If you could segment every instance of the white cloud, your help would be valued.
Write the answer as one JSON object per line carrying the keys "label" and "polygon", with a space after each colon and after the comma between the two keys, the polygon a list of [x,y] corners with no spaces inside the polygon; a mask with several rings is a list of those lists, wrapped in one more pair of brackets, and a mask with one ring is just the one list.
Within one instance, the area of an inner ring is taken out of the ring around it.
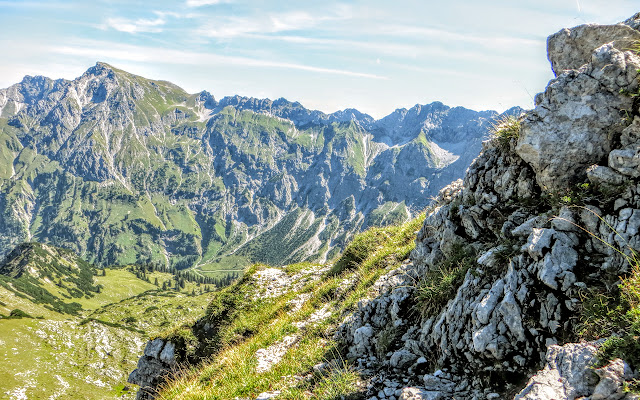
{"label": "white cloud", "polygon": [[458,33],[436,28],[408,26],[395,25],[380,29],[380,33],[396,36],[401,36],[416,39],[427,38],[441,41],[471,43],[477,45],[494,49],[499,48],[511,48],[521,46],[537,46],[546,42],[543,38],[539,40],[504,36],[490,36],[467,33]]}
{"label": "white cloud", "polygon": [[231,0],[187,0],[186,3],[187,7],[199,7],[208,5],[212,5],[231,2]]}
{"label": "white cloud", "polygon": [[206,37],[215,38],[230,38],[255,34],[268,34],[300,30],[313,28],[325,21],[331,21],[342,20],[351,18],[351,13],[344,7],[340,7],[330,14],[322,15],[318,15],[303,11],[297,11],[282,13],[250,16],[244,17],[224,17],[217,20],[212,20],[198,29],[196,33]]}
{"label": "white cloud", "polygon": [[101,27],[103,29],[114,29],[121,32],[125,32],[134,34],[142,32],[155,33],[159,33],[163,31],[163,28],[169,18],[179,19],[188,18],[195,18],[199,16],[198,14],[190,13],[182,13],[167,11],[153,11],[155,18],[147,18],[131,19],[118,17],[112,18],[108,18]]}
{"label": "white cloud", "polygon": [[105,22],[106,27],[114,29],[118,31],[130,33],[134,34],[142,32],[157,33],[162,32],[162,27],[167,21],[161,16],[154,19],[142,19],[132,20],[124,18],[108,18]]}
{"label": "white cloud", "polygon": [[227,66],[232,65],[244,67],[285,69],[286,70],[298,70],[323,74],[339,75],[370,79],[387,79],[386,77],[370,73],[339,69],[327,68],[303,64],[266,60],[244,57],[226,56],[210,53],[174,50],[163,48],[139,46],[99,41],[84,41],[86,42],[75,46],[55,46],[51,48],[52,52],[65,55],[84,57],[95,60],[115,60],[139,62],[147,62],[184,65],[215,66],[222,65]]}

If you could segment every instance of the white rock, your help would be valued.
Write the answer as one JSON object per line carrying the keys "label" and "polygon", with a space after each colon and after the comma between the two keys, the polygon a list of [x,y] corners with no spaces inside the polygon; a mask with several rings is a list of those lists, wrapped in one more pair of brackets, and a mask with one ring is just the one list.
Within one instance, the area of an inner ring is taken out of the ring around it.
{"label": "white rock", "polygon": [[441,392],[433,391],[427,391],[423,389],[419,388],[411,387],[407,387],[402,390],[402,394],[399,396],[400,400],[444,400],[445,398]]}
{"label": "white rock", "polygon": [[547,41],[548,58],[552,65],[552,69],[557,76],[566,70],[577,69],[590,61],[593,50],[608,42],[615,41],[618,49],[626,49],[635,40],[640,40],[640,33],[626,25],[601,25],[589,24],[587,25],[582,25],[572,28],[566,28],[550,36]]}
{"label": "white rock", "polygon": [[633,377],[633,373],[629,365],[622,360],[618,358],[602,368],[595,370],[596,374],[600,377],[600,380],[594,389],[590,400],[616,400],[625,396],[624,389],[624,381]]}
{"label": "white rock", "polygon": [[626,148],[624,149],[619,149],[613,150],[609,153],[608,162],[609,166],[620,173],[635,178],[640,177],[640,148]]}
{"label": "white rock", "polygon": [[488,324],[490,316],[503,294],[504,288],[504,282],[502,279],[498,279],[493,285],[489,292],[481,300],[476,307],[475,312],[476,319],[482,324],[484,325]]}
{"label": "white rock", "polygon": [[[563,73],[549,83],[544,93],[539,98],[539,102],[534,110],[530,112],[522,123],[516,151],[535,170],[537,183],[545,190],[553,192],[562,191],[585,178],[587,168],[610,153],[612,144],[612,138],[623,130],[624,126],[620,124],[619,110],[631,109],[633,100],[629,97],[619,93],[621,88],[632,91],[637,89],[637,71],[640,67],[640,58],[630,52],[620,52],[610,43],[594,50],[589,64],[579,70]],[[629,161],[627,156],[624,162],[615,165],[626,165]]]}
{"label": "white rock", "polygon": [[255,400],[267,400],[272,399],[280,395],[281,391],[267,391],[269,392],[264,392],[258,395]]}
{"label": "white rock", "polygon": [[527,242],[522,248],[523,251],[527,251],[532,258],[537,259],[541,258],[545,249],[549,248],[551,244],[551,240],[555,232],[553,229],[539,228],[533,228],[532,231],[527,240]]}
{"label": "white rock", "polygon": [[587,396],[591,394],[594,381],[593,373],[590,367],[596,362],[597,347],[590,343],[571,343],[563,346],[551,345],[547,352],[545,367],[532,377],[522,391],[513,400],[546,400],[575,399],[582,396]]}

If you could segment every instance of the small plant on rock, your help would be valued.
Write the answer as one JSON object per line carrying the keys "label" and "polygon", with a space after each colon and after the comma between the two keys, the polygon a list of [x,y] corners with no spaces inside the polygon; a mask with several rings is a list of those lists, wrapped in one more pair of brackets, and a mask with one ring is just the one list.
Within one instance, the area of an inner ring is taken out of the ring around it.
{"label": "small plant on rock", "polygon": [[415,308],[424,316],[429,316],[438,312],[448,301],[454,297],[466,274],[469,269],[476,266],[477,252],[471,247],[459,243],[453,246],[453,250],[450,255],[435,268],[426,273],[417,283],[416,292],[416,301]]}
{"label": "small plant on rock", "polygon": [[520,134],[521,126],[521,119],[522,118],[510,115],[506,115],[495,120],[491,125],[489,132],[491,139],[504,149],[508,149],[512,140],[517,140]]}
{"label": "small plant on rock", "polygon": [[[594,233],[574,223],[570,222],[607,246],[623,257],[632,269],[626,277],[620,277],[620,283],[613,291],[589,290],[583,298],[577,333],[581,338],[590,340],[608,337],[599,350],[597,355],[601,366],[616,358],[621,358],[637,369],[640,365],[640,255],[637,250],[628,245],[626,251],[618,248]],[[621,236],[605,219],[586,207],[579,207],[594,214],[616,235]]]}

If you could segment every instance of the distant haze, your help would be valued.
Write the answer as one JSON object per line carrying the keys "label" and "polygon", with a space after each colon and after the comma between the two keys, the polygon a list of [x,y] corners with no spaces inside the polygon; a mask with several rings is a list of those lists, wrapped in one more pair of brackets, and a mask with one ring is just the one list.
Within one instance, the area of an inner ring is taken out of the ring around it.
{"label": "distant haze", "polygon": [[275,99],[281,97],[301,102],[305,107],[329,112],[352,107],[378,118],[398,108],[438,101],[453,106],[459,105],[478,110],[493,109],[501,111],[512,106],[531,107],[535,93],[542,90],[552,75],[546,58],[545,37],[563,28],[589,22],[606,24],[619,22],[639,11],[637,2],[629,0],[498,1],[480,2],[467,0],[451,2],[358,0],[349,1],[295,2],[228,0],[140,1],[97,0],[93,1],[0,1],[1,50],[0,87],[8,87],[27,74],[72,79],[100,60],[150,78],[170,80],[192,93],[207,89],[217,98],[234,94]]}

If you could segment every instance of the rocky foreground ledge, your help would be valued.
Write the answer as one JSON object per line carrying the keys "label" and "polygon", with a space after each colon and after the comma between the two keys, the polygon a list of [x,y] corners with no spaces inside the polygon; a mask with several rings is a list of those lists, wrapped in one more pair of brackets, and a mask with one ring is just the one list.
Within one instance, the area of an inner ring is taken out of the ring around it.
{"label": "rocky foreground ledge", "polygon": [[[417,377],[417,387],[386,396],[384,387],[376,398],[429,399],[452,399],[514,398],[519,399],[606,399],[639,398],[624,391],[624,385],[638,375],[624,360],[616,359],[596,369],[598,349],[603,342],[565,343],[580,338],[577,332],[583,300],[592,288],[602,289],[604,280],[610,280],[609,290],[615,291],[617,277],[631,271],[630,258],[640,247],[640,119],[638,97],[640,58],[632,48],[640,38],[640,13],[620,25],[584,25],[558,32],[548,38],[548,56],[556,76],[536,98],[536,107],[513,122],[520,133],[504,141],[499,138],[486,142],[482,154],[473,162],[464,179],[443,190],[417,237],[412,263],[381,278],[379,295],[362,303],[360,309],[344,321],[337,334],[348,347],[348,357],[369,368],[372,375],[382,372],[392,382],[409,374]],[[418,319],[406,312],[416,295],[415,277],[429,276],[442,267],[443,260],[455,257],[462,247],[476,251],[478,268],[469,268],[451,301]],[[379,341],[391,330],[400,337],[397,348],[380,361],[376,352]]]}
{"label": "rocky foreground ledge", "polygon": [[[633,252],[640,249],[640,100],[639,81],[640,57],[633,47],[640,38],[640,13],[619,25],[584,25],[556,33],[548,38],[548,56],[556,76],[536,98],[534,109],[497,127],[496,138],[484,143],[483,152],[470,167],[464,179],[442,190],[418,233],[411,259],[385,273],[366,291],[356,307],[334,307],[326,313],[340,317],[329,333],[342,350],[341,357],[366,381],[354,395],[371,400],[518,399],[639,399],[626,389],[639,374],[631,353],[601,360],[603,350],[620,333],[615,326],[597,333],[587,330],[601,327],[584,322],[589,299],[612,299],[620,296],[619,279],[640,268]],[[196,383],[175,384],[172,398],[192,398],[181,394],[180,387],[212,390],[202,378]],[[279,361],[280,348],[266,348],[253,356]],[[282,396],[281,390],[261,394],[258,399]],[[277,342],[295,348],[297,340],[293,337]],[[360,278],[355,274],[340,286],[349,287]],[[309,378],[295,375],[298,383]],[[263,282],[256,287],[270,287]]]}

